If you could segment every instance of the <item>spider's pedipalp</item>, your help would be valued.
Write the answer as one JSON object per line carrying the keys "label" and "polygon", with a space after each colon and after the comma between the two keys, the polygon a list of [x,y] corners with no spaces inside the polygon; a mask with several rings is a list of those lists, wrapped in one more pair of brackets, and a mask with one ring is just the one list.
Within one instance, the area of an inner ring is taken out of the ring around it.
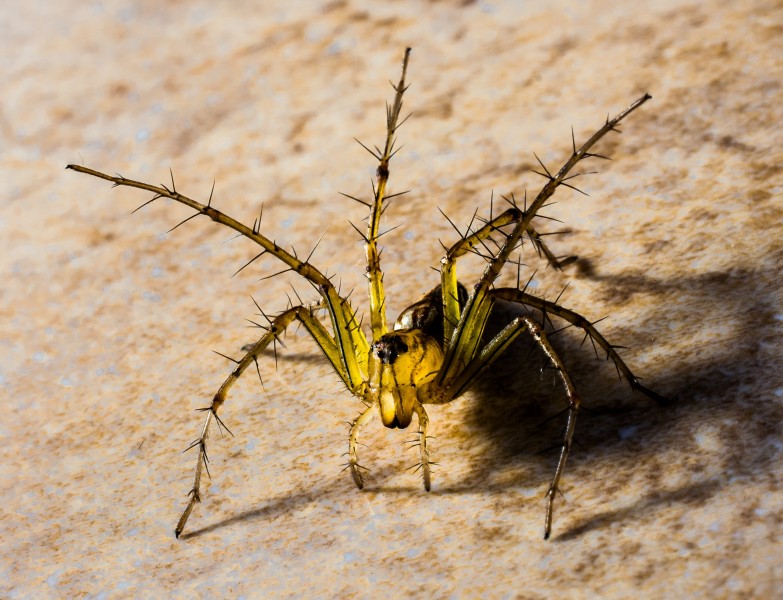
{"label": "spider's pedipalp", "polygon": [[358,436],[360,428],[370,421],[374,415],[376,409],[375,405],[371,405],[364,410],[351,424],[349,436],[349,447],[348,451],[349,461],[347,468],[350,468],[352,477],[354,482],[359,489],[363,489],[364,483],[364,476],[360,470],[368,470],[358,463],[358,456],[356,451],[356,447],[358,443]]}
{"label": "spider's pedipalp", "polygon": [[429,423],[429,419],[425,409],[421,404],[417,404],[413,407],[417,415],[419,426],[419,440],[420,462],[423,482],[425,490],[429,492],[431,488],[431,472],[430,465],[432,464],[429,459],[428,440],[427,431]]}

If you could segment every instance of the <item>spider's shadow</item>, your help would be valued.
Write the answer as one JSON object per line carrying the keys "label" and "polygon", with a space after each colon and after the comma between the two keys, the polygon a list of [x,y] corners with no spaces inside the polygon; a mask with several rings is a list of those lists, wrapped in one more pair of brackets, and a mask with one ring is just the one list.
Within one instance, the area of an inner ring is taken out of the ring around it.
{"label": "spider's shadow", "polygon": [[[471,394],[461,401],[466,403],[462,416],[465,421],[465,434],[480,448],[471,454],[476,457],[464,482],[458,489],[464,491],[474,488],[495,487],[493,472],[509,467],[520,468],[520,480],[506,485],[537,485],[550,482],[562,441],[567,403],[561,383],[539,346],[528,336],[521,336],[509,349],[471,388]],[[618,439],[617,431],[645,418],[645,414],[659,408],[641,395],[634,396],[624,382],[618,382],[614,368],[597,359],[589,342],[581,344],[582,335],[568,335],[564,332],[549,339],[563,361],[581,396],[583,409],[578,416],[576,433],[567,471],[582,463],[586,452],[612,438]],[[526,309],[506,306],[491,317],[486,336],[491,336],[517,314],[529,314]],[[532,316],[541,323],[541,314],[532,310]]]}
{"label": "spider's shadow", "polygon": [[[588,341],[581,348],[582,335],[559,335],[552,341],[581,392],[585,409],[579,413],[573,449],[566,468],[567,486],[596,485],[569,477],[569,472],[591,470],[596,463],[605,471],[611,472],[615,461],[641,465],[646,458],[672,451],[672,429],[682,429],[688,437],[676,443],[686,454],[693,451],[692,436],[700,426],[729,421],[743,422],[742,437],[735,444],[726,439],[718,455],[723,465],[709,477],[692,472],[688,484],[662,492],[651,478],[648,492],[628,508],[593,515],[556,538],[566,540],[620,519],[629,519],[669,503],[702,502],[721,489],[728,480],[726,473],[751,475],[770,470],[774,457],[762,440],[779,436],[779,423],[783,422],[782,404],[763,397],[773,397],[773,389],[764,389],[763,378],[777,371],[773,352],[759,353],[766,337],[768,346],[779,346],[780,321],[772,274],[737,270],[663,281],[639,273],[610,278],[597,275],[589,266],[580,265],[585,275],[605,282],[613,297],[626,301],[639,292],[660,298],[663,315],[650,315],[641,328],[642,337],[665,341],[670,334],[666,327],[673,313],[691,324],[681,328],[688,335],[711,324],[731,322],[730,334],[705,358],[702,352],[690,352],[684,360],[678,357],[658,381],[645,380],[645,384],[674,401],[670,406],[660,406],[640,394],[633,394],[626,382],[618,382],[613,366],[596,359]],[[509,466],[520,469],[520,477],[507,485],[531,486],[551,481],[566,417],[559,414],[566,406],[564,395],[551,370],[541,373],[542,356],[529,340],[518,342],[475,387],[463,413],[470,435],[482,446],[465,482],[450,492],[468,491],[491,484],[493,471]],[[646,374],[627,352],[623,357],[638,377]],[[600,482],[606,493],[611,494],[612,483]],[[627,479],[633,474],[613,473],[613,477]],[[609,336],[610,343],[623,343],[629,340],[616,340]],[[505,325],[506,316],[495,327]],[[675,305],[665,302],[676,297]]]}

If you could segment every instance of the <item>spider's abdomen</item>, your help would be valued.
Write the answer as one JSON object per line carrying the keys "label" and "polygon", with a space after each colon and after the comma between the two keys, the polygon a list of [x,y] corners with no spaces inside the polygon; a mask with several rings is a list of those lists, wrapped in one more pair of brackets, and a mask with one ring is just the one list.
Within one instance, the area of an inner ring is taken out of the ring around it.
{"label": "spider's abdomen", "polygon": [[[442,347],[444,339],[443,316],[443,306],[441,286],[437,286],[427,293],[421,299],[404,310],[398,317],[394,327],[395,330],[415,329],[420,330],[437,341]],[[458,299],[460,307],[464,307],[468,297],[468,292],[462,284],[458,282]]]}
{"label": "spider's abdomen", "polygon": [[370,400],[378,403],[383,424],[390,428],[406,428],[410,423],[419,394],[426,393],[427,387],[439,370],[443,361],[443,354],[440,344],[432,337],[420,329],[395,330],[382,336],[372,346],[372,352],[378,360],[373,362],[378,370],[370,375],[369,390],[371,396]]}

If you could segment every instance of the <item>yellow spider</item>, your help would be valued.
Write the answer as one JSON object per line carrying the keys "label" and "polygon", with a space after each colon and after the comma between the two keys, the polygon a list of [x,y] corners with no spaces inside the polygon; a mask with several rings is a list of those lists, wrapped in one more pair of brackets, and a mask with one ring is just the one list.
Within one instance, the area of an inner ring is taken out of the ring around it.
{"label": "yellow spider", "polygon": [[[545,335],[543,322],[552,314],[581,329],[606,353],[633,388],[661,403],[665,399],[642,385],[615,351],[587,319],[573,311],[516,288],[494,288],[494,282],[511,255],[527,237],[556,269],[566,264],[556,259],[534,228],[533,219],[560,185],[568,186],[569,173],[582,159],[601,156],[589,151],[607,133],[615,129],[619,122],[650,98],[647,93],[614,118],[609,120],[578,149],[573,143],[573,153],[555,175],[543,168],[547,182],[531,203],[522,210],[510,199],[510,208],[473,229],[447,250],[441,261],[441,284],[402,312],[391,331],[386,321],[384,288],[378,244],[380,219],[385,205],[390,160],[394,156],[395,135],[402,122],[400,116],[410,49],[406,49],[393,103],[387,107],[387,133],[383,149],[367,150],[379,161],[372,203],[365,203],[370,210],[365,241],[370,308],[371,342],[360,327],[355,310],[320,270],[283,249],[259,231],[260,220],[250,228],[211,206],[211,197],[206,205],[180,194],[174,186],[155,186],[71,164],[66,167],[124,186],[150,191],[154,197],[143,205],[167,197],[198,211],[188,219],[202,214],[255,242],[263,249],[251,262],[265,253],[274,256],[313,285],[322,297],[315,304],[292,306],[272,319],[266,333],[250,347],[204,410],[208,413],[199,438],[189,447],[198,447],[198,459],[189,501],[174,531],[179,538],[195,504],[200,501],[201,471],[207,467],[206,443],[213,418],[222,427],[218,413],[235,381],[294,320],[304,325],[349,391],[367,406],[351,424],[348,447],[349,467],[355,484],[361,489],[364,483],[356,449],[359,430],[377,413],[385,427],[405,429],[417,417],[421,469],[425,490],[430,491],[430,462],[427,437],[428,417],[423,405],[448,403],[464,393],[483,370],[504,353],[518,336],[527,331],[539,345],[561,379],[568,401],[566,424],[559,458],[547,496],[544,539],[551,534],[553,506],[572,442],[580,398],[562,362]],[[480,280],[469,291],[457,281],[457,259],[481,246],[494,235],[502,236],[497,250],[484,257],[488,264]],[[483,336],[486,324],[496,298],[518,303],[544,314],[541,322],[529,316],[517,316],[489,341]],[[331,321],[331,333],[315,315],[325,309]]]}

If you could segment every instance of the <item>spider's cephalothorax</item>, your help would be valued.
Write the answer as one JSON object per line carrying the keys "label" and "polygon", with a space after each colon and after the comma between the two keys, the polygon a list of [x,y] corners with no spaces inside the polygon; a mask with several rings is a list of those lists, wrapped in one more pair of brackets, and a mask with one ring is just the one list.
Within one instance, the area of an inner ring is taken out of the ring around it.
{"label": "spider's cephalothorax", "polygon": [[[405,428],[411,423],[413,412],[423,413],[423,408],[415,408],[423,403],[435,403],[434,397],[430,395],[431,388],[429,384],[440,369],[443,361],[443,308],[441,287],[436,287],[417,302],[405,309],[395,322],[394,331],[384,334],[372,344],[372,354],[380,363],[371,360],[370,377],[368,383],[368,402],[373,403],[377,400],[382,423],[389,428]],[[463,307],[467,299],[467,292],[463,285],[457,283],[459,304]],[[429,490],[429,478],[425,474],[425,485]]]}
{"label": "spider's cephalothorax", "polygon": [[[383,149],[368,150],[379,163],[371,202],[350,197],[370,208],[365,244],[369,290],[370,339],[360,325],[355,311],[321,270],[282,248],[260,232],[260,218],[250,228],[211,206],[212,194],[205,205],[179,193],[173,184],[156,186],[72,164],[68,168],[122,185],[152,192],[153,200],[168,198],[188,206],[200,214],[230,228],[256,243],[262,249],[245,267],[264,254],[270,254],[313,285],[320,293],[318,302],[291,306],[274,318],[262,336],[249,347],[212,399],[201,434],[190,446],[199,449],[191,498],[174,531],[179,537],[195,504],[200,501],[201,475],[207,466],[206,443],[213,420],[223,427],[218,412],[235,382],[294,320],[305,327],[349,391],[367,405],[351,425],[347,463],[357,487],[363,487],[362,467],[357,460],[357,439],[360,428],[377,413],[387,428],[406,428],[417,416],[421,474],[427,491],[430,487],[430,465],[427,434],[428,418],[423,405],[447,403],[463,394],[482,372],[524,332],[528,332],[541,348],[561,381],[567,398],[566,422],[559,459],[547,495],[545,538],[550,535],[554,502],[571,445],[580,399],[562,362],[548,340],[542,324],[553,316],[581,329],[611,359],[632,388],[659,402],[664,398],[642,386],[614,349],[586,318],[556,303],[530,294],[524,288],[494,288],[494,283],[510,256],[526,240],[556,268],[561,268],[571,260],[559,261],[541,239],[533,219],[561,184],[569,188],[572,168],[583,159],[601,156],[589,150],[624,118],[651,97],[646,94],[600,128],[578,150],[574,142],[572,155],[554,175],[543,167],[546,183],[530,204],[521,209],[510,198],[508,210],[484,220],[482,227],[472,227],[446,251],[440,266],[441,284],[402,313],[391,331],[386,322],[383,278],[378,245],[380,219],[386,202],[390,160],[394,154],[395,135],[399,125],[410,48],[405,53],[400,81],[395,87],[394,102],[387,107],[386,138]],[[532,311],[515,318],[489,339],[483,334],[493,304],[498,299],[519,303]],[[457,261],[471,251],[485,258],[487,266],[480,280],[469,291],[457,281]],[[326,311],[330,321],[325,325],[318,317],[319,311]],[[498,248],[491,251],[487,241],[492,240]],[[531,315],[544,314],[540,322]]]}

